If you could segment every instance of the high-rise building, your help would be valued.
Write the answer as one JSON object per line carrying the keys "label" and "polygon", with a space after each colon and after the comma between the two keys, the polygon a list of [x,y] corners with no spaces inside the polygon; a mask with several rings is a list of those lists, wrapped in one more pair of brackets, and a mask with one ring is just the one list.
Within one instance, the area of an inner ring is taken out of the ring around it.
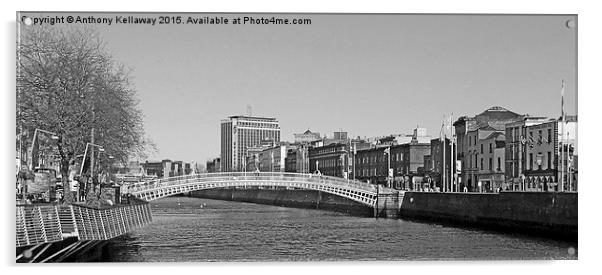
{"label": "high-rise building", "polygon": [[230,171],[243,171],[245,167],[247,156],[247,148],[259,146],[262,142],[270,139],[274,145],[280,142],[280,129],[279,122],[274,118],[243,116],[231,116],[221,121],[221,171],[227,172]]}

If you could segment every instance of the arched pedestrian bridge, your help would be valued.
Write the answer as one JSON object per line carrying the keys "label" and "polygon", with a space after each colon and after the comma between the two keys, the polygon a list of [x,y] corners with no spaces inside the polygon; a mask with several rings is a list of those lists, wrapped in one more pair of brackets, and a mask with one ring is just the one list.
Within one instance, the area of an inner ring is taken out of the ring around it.
{"label": "arched pedestrian bridge", "polygon": [[379,197],[386,197],[390,195],[400,196],[398,192],[388,188],[378,187],[364,182],[314,174],[283,173],[277,172],[230,172],[226,173],[208,173],[165,178],[146,182],[123,185],[121,190],[125,194],[129,194],[145,201],[133,200],[125,204],[96,208],[80,203],[61,205],[46,204],[42,205],[17,205],[16,227],[17,231],[17,262],[33,262],[60,261],[97,245],[103,241],[108,240],[137,228],[140,228],[153,221],[149,201],[187,192],[218,188],[241,187],[282,187],[295,190],[315,190],[346,198],[375,209],[375,216],[380,206],[385,206],[387,201],[379,202]]}
{"label": "arched pedestrian bridge", "polygon": [[144,200],[149,201],[187,192],[201,190],[217,188],[238,187],[285,187],[295,189],[313,190],[325,192],[349,199],[371,207],[376,206],[378,194],[391,191],[382,187],[379,191],[374,185],[359,181],[314,174],[287,173],[281,172],[226,172],[224,173],[206,173],[166,178],[146,182],[127,185],[122,187],[122,192],[127,193]]}

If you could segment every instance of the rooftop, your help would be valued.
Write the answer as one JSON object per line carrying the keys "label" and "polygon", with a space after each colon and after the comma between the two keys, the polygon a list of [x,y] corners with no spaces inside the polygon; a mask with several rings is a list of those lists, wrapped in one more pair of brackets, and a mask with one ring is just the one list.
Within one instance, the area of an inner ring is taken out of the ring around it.
{"label": "rooftop", "polygon": [[235,116],[230,116],[227,118],[232,119],[238,119],[255,120],[261,120],[276,121],[276,118],[270,117],[264,117],[252,116],[234,115]]}
{"label": "rooftop", "polygon": [[494,106],[487,109],[481,113],[473,117],[463,116],[459,118],[454,124],[455,125],[462,121],[466,122],[467,127],[467,131],[481,130],[486,130],[503,131],[505,128],[505,124],[518,120],[523,119],[526,115],[521,115],[511,111],[499,106]]}

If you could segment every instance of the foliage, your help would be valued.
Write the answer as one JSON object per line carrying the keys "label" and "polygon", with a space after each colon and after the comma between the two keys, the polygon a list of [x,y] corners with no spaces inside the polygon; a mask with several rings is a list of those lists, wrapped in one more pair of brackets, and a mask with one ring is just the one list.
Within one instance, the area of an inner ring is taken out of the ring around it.
{"label": "foliage", "polygon": [[114,156],[112,160],[126,163],[130,156],[143,154],[154,145],[144,138],[143,116],[138,107],[138,101],[127,70],[119,64],[106,52],[97,32],[91,29],[68,29],[28,28],[27,32],[21,33],[17,51],[17,127],[21,130],[31,132],[37,128],[57,133],[59,137],[56,143],[57,153],[60,158],[60,164],[63,183],[67,187],[69,166],[75,165],[77,156],[83,154],[87,143],[92,141],[92,133],[94,133],[94,143],[103,146],[105,151],[101,158],[106,164],[110,161],[108,156]]}

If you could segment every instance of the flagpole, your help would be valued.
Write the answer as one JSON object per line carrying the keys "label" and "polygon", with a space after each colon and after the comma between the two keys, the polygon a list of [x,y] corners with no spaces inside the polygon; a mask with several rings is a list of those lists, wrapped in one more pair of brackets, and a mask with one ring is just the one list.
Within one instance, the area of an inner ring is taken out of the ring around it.
{"label": "flagpole", "polygon": [[456,167],[457,163],[457,149],[455,145],[457,142],[455,132],[454,130],[456,130],[452,127],[453,111],[450,116],[450,137],[451,135],[450,144],[450,158],[453,162],[450,166],[452,170],[452,186],[451,191],[453,192],[457,192],[457,171]]}
{"label": "flagpole", "polygon": [[564,79],[561,79],[561,138],[560,136],[561,141],[561,145],[559,149],[560,159],[560,180],[559,180],[561,187],[560,191],[563,192],[564,190],[564,136],[564,119],[565,121],[564,114],[564,90],[565,88],[564,83]]}
{"label": "flagpole", "polygon": [[[442,188],[444,193],[446,191],[445,189],[447,185],[446,183],[445,185],[445,131],[443,131],[443,129],[445,126],[445,118],[443,118],[443,125],[441,125],[441,129],[443,132],[443,140],[440,142],[442,142],[443,150],[442,158],[443,160],[443,168],[441,172],[441,180],[442,178],[441,186],[441,190]],[[441,132],[439,132],[439,135],[441,135]]]}
{"label": "flagpole", "polygon": [[[524,124],[518,129],[520,129],[519,135],[520,139],[519,143],[518,166],[518,174],[517,174],[519,178],[519,191],[525,191],[525,189],[522,174],[523,174],[522,159],[523,150],[524,142],[526,139],[523,135]],[[513,191],[514,189],[514,182],[513,184]]]}
{"label": "flagpole", "polygon": [[569,165],[569,160],[571,156],[571,154],[570,156],[571,151],[568,145],[569,141],[569,137],[570,131],[567,131],[566,136],[566,141],[567,145],[566,150],[566,177],[567,183],[569,187],[569,191],[573,191],[573,186],[571,186],[571,171]]}

